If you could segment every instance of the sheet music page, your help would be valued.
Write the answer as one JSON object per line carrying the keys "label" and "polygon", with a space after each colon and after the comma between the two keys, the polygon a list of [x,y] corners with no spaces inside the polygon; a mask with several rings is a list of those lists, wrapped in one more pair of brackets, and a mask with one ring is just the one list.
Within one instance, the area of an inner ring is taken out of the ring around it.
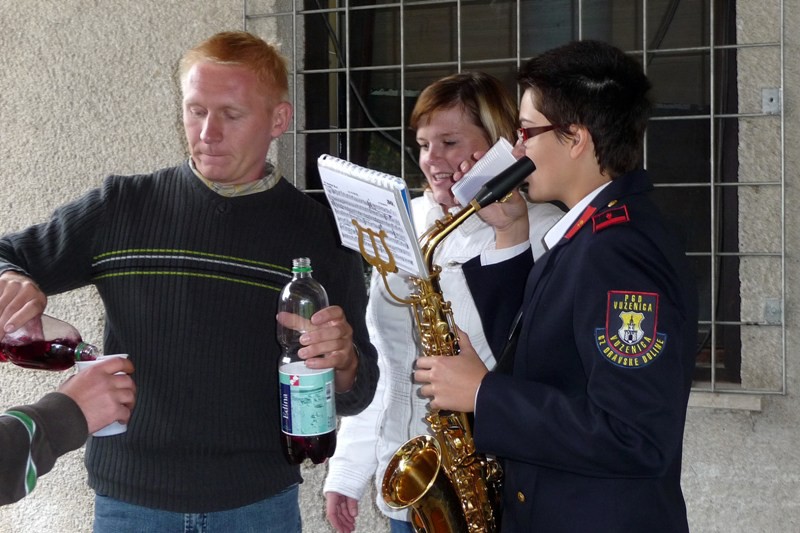
{"label": "sheet music page", "polygon": [[376,250],[368,235],[364,236],[364,252],[360,251],[358,230],[352,222],[354,218],[362,227],[372,229],[376,234],[382,230],[386,233],[385,240],[398,268],[414,276],[427,278],[427,273],[409,212],[408,193],[405,183],[398,177],[365,168],[329,155],[323,155],[317,160],[324,191],[333,211],[343,245],[362,253],[388,260],[387,251],[380,248]]}
{"label": "sheet music page", "polygon": [[467,206],[484,184],[507,168],[517,160],[512,153],[513,146],[504,138],[500,138],[484,156],[452,187],[451,191],[460,205]]}

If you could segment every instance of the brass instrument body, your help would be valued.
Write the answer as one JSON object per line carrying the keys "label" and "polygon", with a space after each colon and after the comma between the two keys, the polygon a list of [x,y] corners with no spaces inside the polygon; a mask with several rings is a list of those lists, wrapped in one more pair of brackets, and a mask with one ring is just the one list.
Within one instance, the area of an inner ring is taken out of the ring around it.
{"label": "brass instrument body", "polygon": [[[414,530],[426,533],[494,533],[500,529],[500,503],[502,472],[498,462],[475,452],[470,420],[465,413],[433,410],[426,417],[434,436],[418,436],[406,442],[392,457],[382,482],[382,495],[388,506],[397,509],[411,508]],[[388,272],[397,272],[397,266],[385,242],[386,232],[363,227],[353,220],[359,234],[359,247],[364,259],[381,274],[388,294],[397,301],[412,306],[425,356],[453,356],[459,354],[458,337],[449,302],[444,300],[439,282],[440,268],[433,263],[433,253],[438,244],[470,216],[488,204],[509,199],[513,189],[537,168],[528,157],[522,157],[480,188],[469,205],[457,213],[436,222],[420,239],[420,246],[427,269],[427,278],[414,278],[416,292],[406,299],[393,293],[387,279]],[[366,250],[364,237],[369,237],[372,253]],[[380,249],[386,252],[387,259],[382,258]]]}
{"label": "brass instrument body", "polygon": [[[394,509],[412,508],[412,525],[417,532],[432,533],[491,533],[499,530],[499,504],[502,473],[499,464],[494,460],[476,453],[472,436],[471,423],[467,413],[433,410],[426,416],[434,436],[418,436],[405,443],[394,455],[387,468],[382,485],[383,498]],[[416,290],[405,303],[412,305],[424,356],[453,356],[459,353],[458,337],[450,303],[444,300],[439,281],[440,267],[433,263],[433,250],[453,230],[478,209],[472,204],[454,215],[449,215],[432,226],[419,240],[429,273],[428,279],[413,278]]]}

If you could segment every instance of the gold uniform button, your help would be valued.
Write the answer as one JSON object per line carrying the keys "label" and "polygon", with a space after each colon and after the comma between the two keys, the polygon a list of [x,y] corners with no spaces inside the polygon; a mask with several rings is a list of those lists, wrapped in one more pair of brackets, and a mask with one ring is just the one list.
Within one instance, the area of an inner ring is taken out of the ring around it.
{"label": "gold uniform button", "polygon": [[614,206],[617,202],[617,200],[611,200],[607,205],[609,208]]}
{"label": "gold uniform button", "polygon": [[520,490],[517,494],[517,498],[520,503],[524,503],[525,501],[525,496]]}

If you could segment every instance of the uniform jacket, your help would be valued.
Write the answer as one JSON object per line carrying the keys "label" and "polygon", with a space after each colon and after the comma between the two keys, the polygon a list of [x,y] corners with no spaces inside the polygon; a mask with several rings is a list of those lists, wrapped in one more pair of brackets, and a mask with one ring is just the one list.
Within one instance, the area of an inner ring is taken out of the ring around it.
{"label": "uniform jacket", "polygon": [[683,429],[694,364],[697,336],[697,294],[685,254],[646,195],[651,187],[644,170],[620,176],[601,191],[567,234],[532,267],[525,256],[484,268],[474,259],[463,269],[490,337],[505,336],[518,309],[522,310],[516,345],[483,380],[476,399],[475,441],[479,450],[503,458],[505,476],[503,532],[586,533],[679,533],[688,531],[685,505],[680,486]]}

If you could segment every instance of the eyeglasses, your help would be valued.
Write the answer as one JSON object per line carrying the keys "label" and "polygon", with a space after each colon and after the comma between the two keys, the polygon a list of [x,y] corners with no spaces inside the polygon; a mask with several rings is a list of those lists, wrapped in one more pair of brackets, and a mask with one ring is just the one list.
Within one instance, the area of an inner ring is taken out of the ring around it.
{"label": "eyeglasses", "polygon": [[555,129],[557,127],[551,124],[550,125],[533,127],[527,128],[519,128],[516,130],[517,134],[517,138],[519,142],[524,143],[528,140],[538,135]]}

